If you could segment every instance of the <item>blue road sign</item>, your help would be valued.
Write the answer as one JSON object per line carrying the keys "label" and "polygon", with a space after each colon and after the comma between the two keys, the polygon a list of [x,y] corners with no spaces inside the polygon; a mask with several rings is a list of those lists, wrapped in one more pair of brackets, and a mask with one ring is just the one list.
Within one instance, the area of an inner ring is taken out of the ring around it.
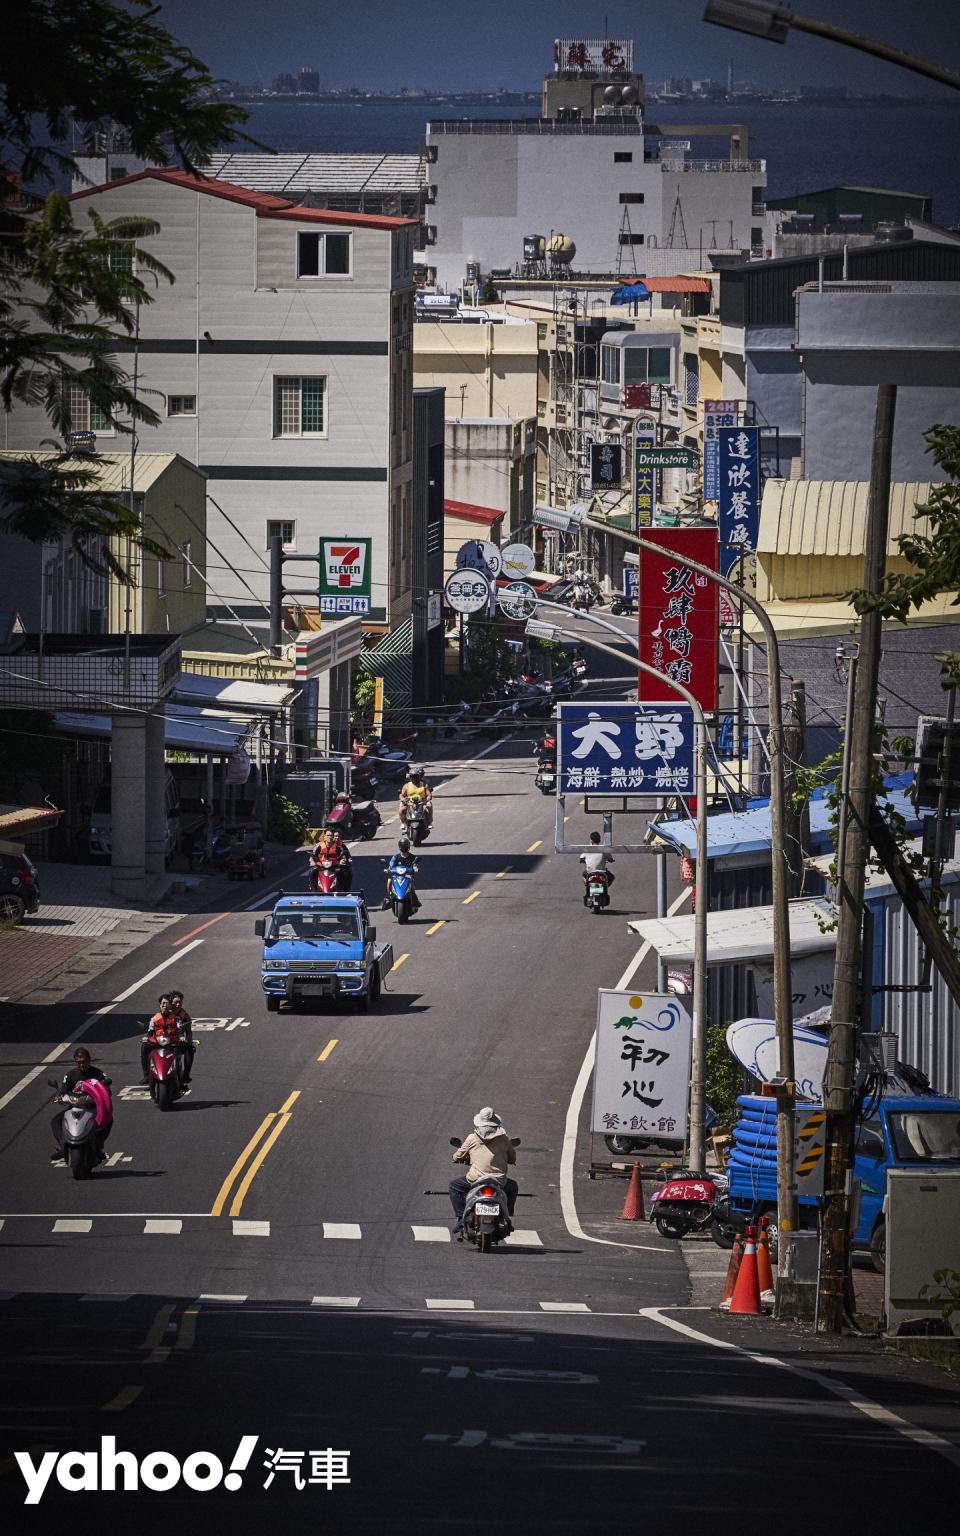
{"label": "blue road sign", "polygon": [[558,793],[586,792],[595,796],[694,794],[695,790],[695,728],[692,709],[686,705],[605,703],[576,701],[559,704],[558,753]]}

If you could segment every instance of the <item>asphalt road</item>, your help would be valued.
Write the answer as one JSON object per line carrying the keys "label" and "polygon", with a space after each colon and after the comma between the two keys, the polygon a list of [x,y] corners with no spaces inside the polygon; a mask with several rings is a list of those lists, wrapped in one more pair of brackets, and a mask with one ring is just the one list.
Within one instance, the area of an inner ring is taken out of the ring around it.
{"label": "asphalt road", "polygon": [[[789,1497],[776,1518],[780,1530],[808,1530],[813,1509],[856,1493],[857,1512],[875,1533],[933,1516],[956,1484],[957,1465],[833,1395],[820,1383],[667,1327],[669,1319],[701,1331],[706,1314],[682,1310],[690,1295],[680,1249],[618,1219],[623,1183],[586,1179],[590,1145],[581,1120],[572,1181],[561,1178],[564,1125],[593,1026],[596,986],[617,984],[637,958],[625,917],[654,911],[653,860],[620,857],[612,911],[598,919],[582,909],[576,860],[553,855],[553,803],[534,792],[528,742],[507,743],[453,774],[436,794],[436,827],[421,855],[419,920],[401,929],[380,913],[379,936],[393,940],[395,965],[379,1008],[365,1016],[319,1003],[268,1016],[259,988],[253,911],[185,918],[58,1010],[21,1016],[19,1035],[0,1044],[0,1241],[6,1350],[2,1482],[17,1530],[39,1530],[52,1505],[81,1528],[131,1513],[131,1495],[68,1495],[53,1476],[38,1508],[28,1508],[12,1451],[87,1451],[108,1434],[138,1454],[212,1452],[228,1467],[243,1435],[259,1437],[239,1493],[176,1488],[135,1497],[135,1529],[203,1530],[210,1518],[253,1533],[274,1513],[295,1529],[408,1532],[445,1528],[586,1531],[609,1521],[696,1516],[727,1526],[780,1503],[788,1468]],[[487,1257],[449,1241],[450,1135],[463,1135],[481,1104],[494,1103],[511,1134],[520,1136],[518,1239]],[[108,1165],[83,1184],[50,1165],[48,1066],[28,1073],[81,1031],[96,1060],[112,1077],[118,1106]],[[138,1091],[138,1039],[157,992],[177,981],[200,1028],[194,1092],[165,1117]],[[355,848],[355,882],[376,903],[397,825],[385,825],[375,842]],[[310,1451],[349,1450],[350,1486],[310,1483]],[[902,1404],[907,1420],[940,1411],[935,1397]],[[270,1481],[263,1463],[282,1447],[290,1454]],[[585,836],[588,824],[575,806],[567,830]],[[725,1341],[754,1345],[740,1325]],[[630,979],[652,982],[649,958]]]}

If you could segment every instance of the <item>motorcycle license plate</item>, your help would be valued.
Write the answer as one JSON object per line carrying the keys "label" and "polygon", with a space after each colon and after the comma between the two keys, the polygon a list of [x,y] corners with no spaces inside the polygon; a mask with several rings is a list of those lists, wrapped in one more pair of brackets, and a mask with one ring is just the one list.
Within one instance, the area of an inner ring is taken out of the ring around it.
{"label": "motorcycle license plate", "polygon": [[602,884],[591,884],[590,889],[590,896],[600,896],[605,894],[605,886]]}
{"label": "motorcycle license plate", "polygon": [[481,1203],[478,1202],[474,1208],[477,1215],[482,1216],[495,1216],[499,1215],[499,1206],[495,1204]]}

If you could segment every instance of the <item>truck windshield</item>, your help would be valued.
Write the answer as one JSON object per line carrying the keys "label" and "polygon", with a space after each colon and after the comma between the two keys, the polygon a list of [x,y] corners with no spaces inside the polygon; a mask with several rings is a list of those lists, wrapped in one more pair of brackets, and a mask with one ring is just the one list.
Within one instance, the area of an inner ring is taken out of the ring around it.
{"label": "truck windshield", "polygon": [[358,941],[360,937],[357,915],[354,911],[344,909],[320,911],[285,911],[274,916],[268,935],[268,941],[328,941],[351,942]]}
{"label": "truck windshield", "polygon": [[897,1112],[888,1116],[888,1121],[897,1160],[905,1162],[960,1161],[960,1114],[956,1111],[930,1111]]}

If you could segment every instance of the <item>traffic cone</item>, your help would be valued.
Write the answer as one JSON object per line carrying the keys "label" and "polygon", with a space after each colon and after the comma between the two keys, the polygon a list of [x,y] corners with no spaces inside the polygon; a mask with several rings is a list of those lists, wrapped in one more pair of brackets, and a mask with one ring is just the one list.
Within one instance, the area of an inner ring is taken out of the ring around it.
{"label": "traffic cone", "polygon": [[729,1309],[730,1315],[762,1315],[757,1271],[756,1252],[756,1226],[748,1226],[746,1236],[746,1241]]}
{"label": "traffic cone", "polygon": [[729,1309],[741,1261],[743,1249],[743,1242],[741,1237],[738,1233],[735,1237],[727,1270],[720,1305],[721,1311]]}
{"label": "traffic cone", "polygon": [[641,1221],[645,1220],[645,1215],[642,1186],[640,1175],[639,1165],[634,1163],[621,1217],[620,1220]]}
{"label": "traffic cone", "polygon": [[775,1300],[775,1290],[770,1253],[768,1232],[769,1218],[765,1216],[761,1218],[757,1255],[757,1271],[761,1302],[772,1304]]}

